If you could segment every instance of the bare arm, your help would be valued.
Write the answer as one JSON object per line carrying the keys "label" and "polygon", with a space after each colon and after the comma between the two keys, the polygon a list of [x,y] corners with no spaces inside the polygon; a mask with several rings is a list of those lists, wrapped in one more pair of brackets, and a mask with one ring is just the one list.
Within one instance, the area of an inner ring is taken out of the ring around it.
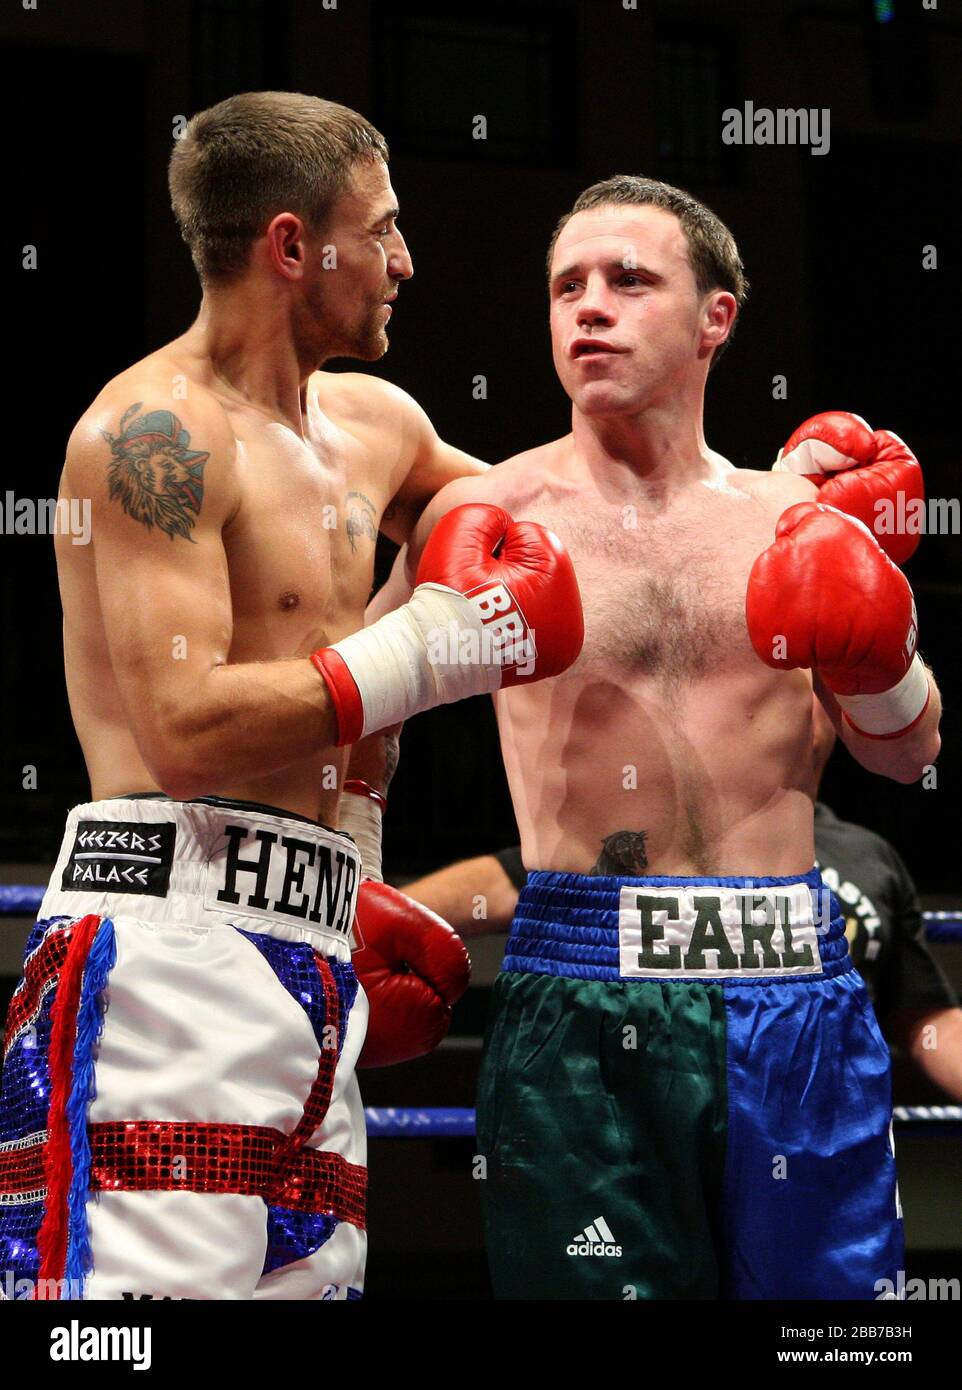
{"label": "bare arm", "polygon": [[68,446],[66,470],[72,487],[92,501],[94,556],[98,595],[112,666],[131,730],[147,766],[162,790],[179,799],[204,794],[235,779],[255,777],[281,769],[336,742],[336,719],[325,683],[307,658],[229,665],[233,626],[230,587],[223,536],[238,504],[234,470],[235,440],[220,407],[197,391],[172,414],[167,400],[147,388],[133,400],[113,401],[77,427]]}
{"label": "bare arm", "polygon": [[363,738],[352,746],[345,781],[338,805],[338,827],[352,835],[360,851],[363,877],[382,881],[382,823],[388,789],[399,759],[399,738],[402,725],[395,725]]}
{"label": "bare arm", "polygon": [[[381,532],[401,546],[387,583],[378,591],[366,609],[365,626],[404,604],[412,595],[418,558],[431,528],[443,511],[435,507],[425,522],[425,510],[447,484],[461,478],[476,478],[488,472],[490,466],[441,440],[424,410],[406,393],[390,384],[365,379],[365,387],[373,386],[397,417],[392,423],[393,435],[400,443],[394,495],[385,510],[380,525]],[[384,795],[398,762],[401,724],[370,736],[352,748],[346,777],[365,781]]]}
{"label": "bare arm", "polygon": [[412,563],[410,545],[404,544],[398,552],[388,579],[372,597],[366,609],[365,622],[368,625],[407,602],[414,590],[414,574],[417,566]]}
{"label": "bare arm", "polygon": [[[921,721],[900,739],[872,739],[858,733],[843,715],[833,694],[813,670],[814,689],[840,738],[857,762],[868,771],[906,784],[918,781],[935,761],[940,749],[939,723],[941,714],[941,698],[931,671],[926,667],[930,691],[929,704]],[[806,478],[790,473],[763,474],[761,485],[773,508],[773,517],[777,518],[794,502],[818,500],[818,490]]]}
{"label": "bare arm", "polygon": [[925,667],[930,691],[929,704],[920,722],[899,738],[887,739],[869,738],[857,732],[842,715],[841,710],[831,691],[815,675],[814,682],[815,691],[847,749],[861,766],[869,771],[906,784],[917,782],[935,762],[941,747],[939,728],[941,713],[941,697],[931,669]]}
{"label": "bare arm", "polygon": [[962,1008],[953,1007],[920,1013],[914,1013],[898,1016],[895,1025],[901,1042],[909,1056],[926,1076],[956,1101],[962,1101]]}
{"label": "bare arm", "polygon": [[399,760],[399,741],[402,725],[396,725],[363,738],[351,748],[346,778],[364,781],[385,797]]}
{"label": "bare arm", "polygon": [[[406,541],[402,544],[387,581],[369,602],[365,616],[365,624],[369,625],[406,603],[414,590],[418,563],[430,533],[442,515],[464,502],[478,500],[483,493],[483,477],[473,474],[457,478],[434,494],[411,528]],[[368,737],[353,747],[347,774],[348,778],[360,778],[384,793],[398,761],[401,724],[381,733]],[[358,813],[350,798],[341,798],[342,828],[352,829],[344,820],[352,821]],[[378,835],[377,858],[380,873],[380,839]],[[495,861],[495,870],[502,871]]]}
{"label": "bare arm", "polygon": [[417,569],[426,542],[438,520],[450,510],[467,502],[486,500],[483,476],[473,475],[455,479],[433,496],[418,518],[398,553],[388,579],[372,598],[366,610],[365,622],[367,626],[408,601],[415,586]]}
{"label": "bare arm", "polygon": [[492,855],[485,855],[448,866],[406,885],[403,890],[406,895],[425,905],[449,922],[463,938],[505,932],[510,926],[519,894],[499,861]]}
{"label": "bare arm", "polygon": [[480,478],[489,471],[490,465],[448,444],[439,437],[427,414],[411,396],[388,383],[377,382],[378,399],[383,407],[383,418],[389,420],[391,436],[397,452],[392,481],[393,495],[382,516],[380,530],[399,545],[407,541],[428,504],[450,483],[458,479]]}

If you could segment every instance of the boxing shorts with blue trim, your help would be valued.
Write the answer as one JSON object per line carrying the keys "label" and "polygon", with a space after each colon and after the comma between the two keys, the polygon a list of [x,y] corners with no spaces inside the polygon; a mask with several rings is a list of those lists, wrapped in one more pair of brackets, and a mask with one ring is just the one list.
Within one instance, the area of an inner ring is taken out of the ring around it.
{"label": "boxing shorts with blue trim", "polygon": [[150,795],[84,804],[71,810],[57,864],[26,949],[24,976],[11,1002],[5,1031],[0,1114],[0,1295],[7,1298],[350,1299],[361,1294],[365,1254],[366,1134],[354,1067],[367,1029],[367,1003],[351,965],[350,940],[361,866],[351,837],[275,808],[211,798],[182,802]]}
{"label": "boxing shorts with blue trim", "polygon": [[624,878],[533,871],[523,887],[492,1001],[477,1104],[487,1249],[495,1295],[500,1298],[737,1299],[875,1299],[889,1295],[905,1262],[891,1127],[890,1061],[864,985],[850,960],[839,905],[814,871],[793,877]]}

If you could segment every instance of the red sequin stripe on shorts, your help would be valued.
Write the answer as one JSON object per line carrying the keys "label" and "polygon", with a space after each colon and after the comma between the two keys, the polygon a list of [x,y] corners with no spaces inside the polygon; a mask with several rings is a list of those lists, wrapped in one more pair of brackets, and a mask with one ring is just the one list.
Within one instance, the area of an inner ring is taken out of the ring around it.
{"label": "red sequin stripe on shorts", "polygon": [[[92,1189],[111,1191],[181,1191],[248,1195],[301,1211],[329,1213],[364,1229],[367,1168],[347,1162],[342,1155],[306,1149],[291,1155],[287,1147],[290,1137],[271,1127],[221,1123],[143,1121],[101,1122],[90,1126]],[[278,1178],[278,1154],[286,1154],[283,1179]]]}
{"label": "red sequin stripe on shorts", "polygon": [[315,962],[321,979],[325,1002],[323,1037],[316,1075],[300,1120],[290,1135],[269,1127],[223,1124],[149,1121],[100,1123],[90,1126],[92,1157],[92,1188],[123,1191],[152,1190],[234,1193],[260,1196],[266,1203],[308,1212],[327,1212],[364,1230],[365,1224],[367,1169],[347,1161],[342,1155],[304,1148],[323,1121],[330,1104],[339,1054],[340,1002],[334,975],[327,960],[315,951]]}

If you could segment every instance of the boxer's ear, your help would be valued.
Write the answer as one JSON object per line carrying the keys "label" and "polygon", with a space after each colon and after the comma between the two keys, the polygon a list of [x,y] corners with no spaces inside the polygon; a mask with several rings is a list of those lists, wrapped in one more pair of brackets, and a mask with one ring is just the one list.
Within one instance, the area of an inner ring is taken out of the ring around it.
{"label": "boxer's ear", "polygon": [[724,290],[713,290],[703,297],[701,309],[701,347],[707,351],[715,351],[727,340],[733,329],[738,310],[734,295]]}

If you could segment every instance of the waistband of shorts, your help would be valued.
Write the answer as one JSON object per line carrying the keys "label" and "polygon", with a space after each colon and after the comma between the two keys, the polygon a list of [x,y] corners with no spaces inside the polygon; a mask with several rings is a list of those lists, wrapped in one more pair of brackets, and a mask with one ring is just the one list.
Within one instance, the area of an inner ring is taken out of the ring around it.
{"label": "waistband of shorts", "polygon": [[[769,981],[834,976],[853,969],[838,901],[815,868],[801,875],[672,876],[620,877],[531,871],[519,897],[502,965],[502,971],[607,980],[646,979]],[[744,915],[748,911],[751,923],[766,922],[770,911],[773,933],[766,947],[753,926],[746,937]]]}
{"label": "waistband of shorts", "polygon": [[233,926],[286,939],[310,941],[328,952],[339,942],[349,943],[361,871],[358,850],[349,834],[261,804],[211,797],[181,802],[159,795],[148,794],[80,804],[70,810],[56,864],[40,910],[40,917],[98,915],[109,917],[129,916],[147,922],[180,924],[193,929]]}
{"label": "waistband of shorts", "polygon": [[[291,811],[265,803],[211,795],[192,798],[185,804],[198,805],[208,805],[222,808],[264,813],[271,816],[295,820],[302,824],[329,830],[335,829],[321,822]],[[146,800],[173,801],[173,798],[162,792],[152,790],[125,794],[111,799],[123,801]],[[340,835],[348,832],[334,831]]]}

